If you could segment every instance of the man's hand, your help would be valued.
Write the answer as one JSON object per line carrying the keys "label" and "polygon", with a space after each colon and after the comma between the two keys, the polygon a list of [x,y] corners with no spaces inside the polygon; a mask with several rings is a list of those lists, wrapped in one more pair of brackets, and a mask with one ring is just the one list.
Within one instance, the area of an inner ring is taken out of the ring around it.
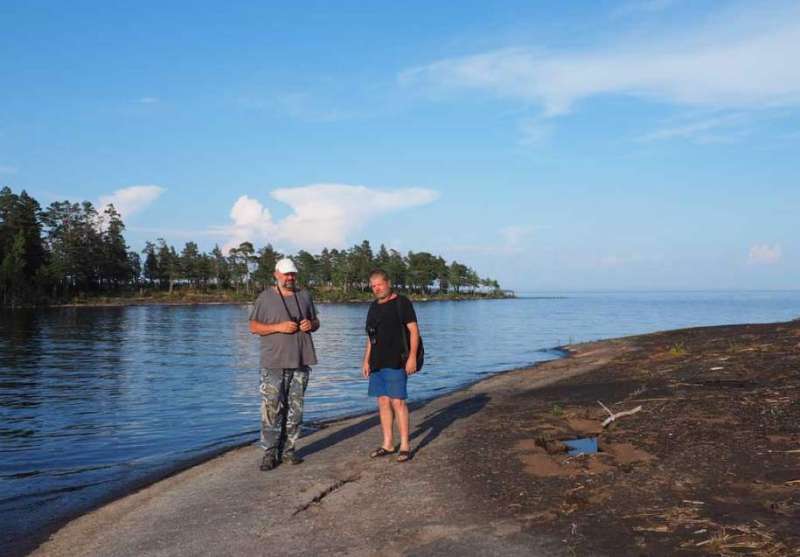
{"label": "man's hand", "polygon": [[370,373],[370,367],[369,362],[363,362],[362,367],[362,375],[364,378],[368,378]]}
{"label": "man's hand", "polygon": [[295,333],[298,329],[298,324],[293,321],[285,321],[278,324],[277,328],[279,332],[286,334],[291,334]]}
{"label": "man's hand", "polygon": [[417,368],[416,355],[408,356],[405,366],[405,370],[407,375],[411,375],[417,372]]}
{"label": "man's hand", "polygon": [[309,320],[308,319],[304,319],[300,322],[299,326],[300,330],[304,332],[309,332],[311,331],[313,327],[313,323]]}

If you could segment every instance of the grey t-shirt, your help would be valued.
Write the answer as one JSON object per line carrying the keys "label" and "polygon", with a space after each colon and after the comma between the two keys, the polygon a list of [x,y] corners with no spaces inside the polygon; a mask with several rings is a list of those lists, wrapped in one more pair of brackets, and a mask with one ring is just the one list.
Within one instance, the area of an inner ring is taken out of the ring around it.
{"label": "grey t-shirt", "polygon": [[[311,334],[299,331],[293,334],[276,333],[260,336],[260,364],[262,368],[297,368],[316,364],[317,360]],[[258,297],[248,319],[267,324],[274,324],[289,320],[308,319],[312,320],[317,317],[316,310],[309,292],[305,290],[300,290],[293,295],[284,298],[286,305],[281,301],[281,296],[273,287],[264,290]]]}

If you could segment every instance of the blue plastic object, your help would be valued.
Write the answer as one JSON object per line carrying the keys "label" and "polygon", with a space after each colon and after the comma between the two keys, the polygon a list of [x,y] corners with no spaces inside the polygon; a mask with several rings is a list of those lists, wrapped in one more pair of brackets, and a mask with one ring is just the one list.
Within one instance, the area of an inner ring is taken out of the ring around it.
{"label": "blue plastic object", "polygon": [[590,437],[586,438],[582,438],[571,440],[566,440],[562,443],[569,448],[567,455],[574,456],[582,453],[587,454],[598,453],[598,448],[597,437]]}

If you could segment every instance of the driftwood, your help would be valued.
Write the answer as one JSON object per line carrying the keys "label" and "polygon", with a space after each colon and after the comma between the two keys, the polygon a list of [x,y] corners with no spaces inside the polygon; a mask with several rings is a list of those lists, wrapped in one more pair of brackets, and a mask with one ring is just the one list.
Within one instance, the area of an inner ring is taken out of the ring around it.
{"label": "driftwood", "polygon": [[631,410],[614,413],[600,401],[597,403],[610,415],[602,423],[602,427],[606,427],[613,422],[619,418],[635,414],[642,410],[642,406],[641,405]]}

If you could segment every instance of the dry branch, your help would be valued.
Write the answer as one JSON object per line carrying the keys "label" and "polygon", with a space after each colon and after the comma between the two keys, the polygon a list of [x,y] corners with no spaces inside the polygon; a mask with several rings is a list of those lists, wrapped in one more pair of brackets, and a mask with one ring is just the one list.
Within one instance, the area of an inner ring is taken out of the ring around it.
{"label": "dry branch", "polygon": [[635,414],[642,410],[642,406],[641,405],[631,410],[624,411],[616,413],[611,412],[601,401],[597,401],[600,406],[610,415],[602,423],[602,427],[606,427],[613,422],[619,418]]}

